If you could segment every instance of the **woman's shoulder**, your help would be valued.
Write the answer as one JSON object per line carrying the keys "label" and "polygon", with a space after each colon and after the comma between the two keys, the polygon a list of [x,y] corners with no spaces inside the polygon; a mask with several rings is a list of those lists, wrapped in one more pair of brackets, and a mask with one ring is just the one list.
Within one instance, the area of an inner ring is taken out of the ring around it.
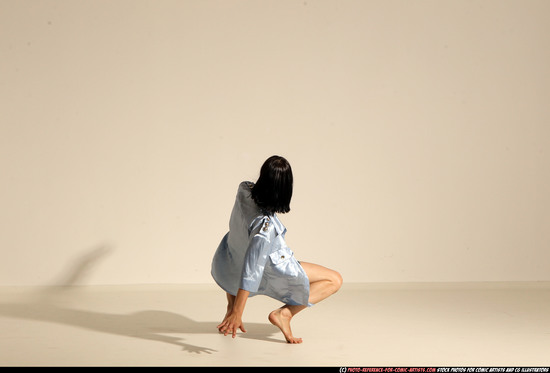
{"label": "woman's shoulder", "polygon": [[239,184],[237,192],[237,196],[239,196],[242,198],[250,198],[251,194],[251,191],[254,185],[254,183],[248,181],[244,181]]}
{"label": "woman's shoulder", "polygon": [[242,181],[239,185],[239,190],[242,189],[248,190],[249,191],[253,188],[254,184],[253,182],[249,181]]}
{"label": "woman's shoulder", "polygon": [[247,181],[242,181],[239,185],[236,198],[239,205],[245,216],[248,220],[252,219],[258,215],[262,214],[262,210],[257,205],[254,201],[251,194],[251,189],[254,185],[254,183]]}

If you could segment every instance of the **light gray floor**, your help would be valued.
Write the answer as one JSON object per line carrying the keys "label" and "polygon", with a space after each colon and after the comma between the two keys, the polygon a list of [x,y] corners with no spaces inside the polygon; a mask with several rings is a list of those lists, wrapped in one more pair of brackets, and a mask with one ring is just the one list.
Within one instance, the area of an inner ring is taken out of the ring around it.
{"label": "light gray floor", "polygon": [[339,293],[296,316],[293,322],[293,332],[305,341],[300,345],[287,345],[278,330],[266,321],[269,311],[279,306],[279,302],[260,296],[249,299],[243,319],[249,332],[234,339],[218,334],[216,326],[224,315],[225,295],[214,285],[152,285],[31,288],[0,288],[0,366],[307,366],[550,366],[550,283],[437,283],[433,284],[345,284]]}

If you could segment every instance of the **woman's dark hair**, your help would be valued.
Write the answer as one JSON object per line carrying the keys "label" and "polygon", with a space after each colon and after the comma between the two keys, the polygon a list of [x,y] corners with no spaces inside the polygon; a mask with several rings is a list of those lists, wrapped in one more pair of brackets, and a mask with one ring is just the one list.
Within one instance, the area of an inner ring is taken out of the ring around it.
{"label": "woman's dark hair", "polygon": [[293,176],[291,167],[288,161],[283,157],[274,155],[267,159],[261,167],[260,175],[251,192],[252,197],[256,204],[261,208],[272,214],[275,213],[286,213],[290,211],[290,204],[293,188]]}

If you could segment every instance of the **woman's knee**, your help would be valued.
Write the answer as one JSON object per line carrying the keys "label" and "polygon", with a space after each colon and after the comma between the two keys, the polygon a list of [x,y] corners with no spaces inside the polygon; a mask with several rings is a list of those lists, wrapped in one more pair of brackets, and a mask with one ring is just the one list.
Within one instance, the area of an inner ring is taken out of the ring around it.
{"label": "woman's knee", "polygon": [[338,291],[341,287],[343,283],[343,278],[339,272],[332,270],[331,279],[330,279],[333,284],[334,288],[335,286],[335,291]]}
{"label": "woman's knee", "polygon": [[328,281],[335,291],[339,290],[342,285],[343,281],[342,277],[340,273],[334,270],[315,264],[304,262],[300,262],[305,271],[311,283],[319,281]]}

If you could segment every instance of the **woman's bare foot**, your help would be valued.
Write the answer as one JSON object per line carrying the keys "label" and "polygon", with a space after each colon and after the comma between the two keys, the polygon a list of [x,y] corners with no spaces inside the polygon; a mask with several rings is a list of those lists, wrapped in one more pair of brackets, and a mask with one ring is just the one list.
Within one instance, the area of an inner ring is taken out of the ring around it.
{"label": "woman's bare foot", "polygon": [[297,344],[302,343],[302,338],[293,337],[290,326],[290,321],[293,316],[290,310],[284,307],[278,309],[273,311],[269,314],[268,318],[271,323],[279,328],[282,332],[287,342],[293,344]]}

